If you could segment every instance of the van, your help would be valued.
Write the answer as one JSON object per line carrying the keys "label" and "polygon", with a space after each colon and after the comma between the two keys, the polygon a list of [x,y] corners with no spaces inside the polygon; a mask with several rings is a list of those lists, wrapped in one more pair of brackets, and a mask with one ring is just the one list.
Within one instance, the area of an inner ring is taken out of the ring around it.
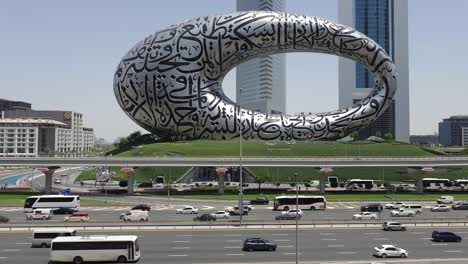
{"label": "van", "polygon": [[50,247],[52,239],[62,236],[76,236],[76,230],[71,228],[36,228],[38,229],[33,229],[32,238],[32,242],[31,240],[32,247],[40,247],[44,248],[46,247]]}
{"label": "van", "polygon": [[423,209],[422,210],[422,206],[419,204],[408,204],[403,208],[412,210],[417,214],[421,214]]}
{"label": "van", "polygon": [[35,219],[50,220],[52,217],[51,210],[49,209],[35,209],[26,214],[26,219],[29,220],[37,220]]}
{"label": "van", "polygon": [[149,219],[148,211],[134,210],[130,210],[132,211],[128,211],[123,217],[123,220],[126,221],[148,221]]}
{"label": "van", "polygon": [[441,197],[437,199],[437,204],[450,204],[454,202],[454,197],[452,196],[441,196]]}

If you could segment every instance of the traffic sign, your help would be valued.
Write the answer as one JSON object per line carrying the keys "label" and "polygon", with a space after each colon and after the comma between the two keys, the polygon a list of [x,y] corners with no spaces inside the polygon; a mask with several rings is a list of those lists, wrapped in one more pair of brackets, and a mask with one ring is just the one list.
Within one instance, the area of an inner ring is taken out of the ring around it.
{"label": "traffic sign", "polygon": [[40,168],[36,168],[34,169],[41,172],[45,172],[49,170],[48,168],[42,167],[38,167]]}
{"label": "traffic sign", "polygon": [[322,168],[321,167],[320,172],[326,173],[331,172],[333,172],[333,169],[332,168],[324,167],[326,168]]}
{"label": "traffic sign", "polygon": [[128,167],[121,168],[121,171],[123,172],[130,173],[128,172],[133,172],[135,170],[133,168],[129,167]]}
{"label": "traffic sign", "polygon": [[431,167],[425,167],[421,169],[423,172],[432,172],[435,170]]}
{"label": "traffic sign", "polygon": [[216,168],[216,172],[220,173],[224,173],[228,171],[228,169],[226,168]]}

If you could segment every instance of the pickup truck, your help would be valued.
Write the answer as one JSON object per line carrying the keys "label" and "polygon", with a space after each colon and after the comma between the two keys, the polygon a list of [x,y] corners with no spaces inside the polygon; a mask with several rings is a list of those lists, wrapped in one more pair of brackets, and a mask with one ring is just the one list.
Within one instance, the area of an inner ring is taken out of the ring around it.
{"label": "pickup truck", "polygon": [[416,212],[412,210],[405,209],[401,208],[403,209],[391,211],[391,216],[394,217],[413,217],[416,213]]}

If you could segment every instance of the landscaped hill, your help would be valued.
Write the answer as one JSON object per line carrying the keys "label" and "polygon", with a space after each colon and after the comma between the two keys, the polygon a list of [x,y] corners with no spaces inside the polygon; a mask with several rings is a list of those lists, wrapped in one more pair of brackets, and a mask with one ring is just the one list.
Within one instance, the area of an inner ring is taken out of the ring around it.
{"label": "landscaped hill", "polygon": [[[297,142],[293,145],[282,142],[243,141],[243,156],[268,157],[320,157],[339,156],[346,157],[359,156],[363,157],[378,156],[383,157],[387,156],[424,157],[436,156],[435,152],[430,152],[415,145],[398,142],[387,142],[379,143],[364,141],[348,143],[340,142],[317,142],[313,143]],[[217,141],[199,140],[195,141],[172,143],[158,143],[138,146],[115,156],[141,156],[202,157],[239,156],[239,141]],[[377,180],[410,181],[414,180],[414,175],[406,172],[406,168],[369,168],[335,168],[331,175],[337,175],[341,181],[352,178],[368,178]],[[299,181],[303,182],[317,179],[319,172],[314,168],[299,168],[249,167],[253,173],[267,178],[269,182],[295,182],[294,173],[298,173]],[[147,182],[159,175],[164,175],[172,180],[176,180],[184,174],[188,167],[141,167],[136,170],[136,178],[138,182]],[[457,168],[452,168],[445,171],[431,174],[431,177],[460,178],[468,176],[468,170]],[[78,180],[95,178],[95,170],[93,169],[82,173]],[[114,179],[125,179],[126,175],[115,168],[117,174]]]}

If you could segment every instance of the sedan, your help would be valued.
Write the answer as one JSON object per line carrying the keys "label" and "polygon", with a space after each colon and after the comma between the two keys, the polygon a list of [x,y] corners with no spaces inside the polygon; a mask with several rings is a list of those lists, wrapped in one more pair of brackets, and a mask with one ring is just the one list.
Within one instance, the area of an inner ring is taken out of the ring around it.
{"label": "sedan", "polygon": [[405,204],[401,202],[392,202],[385,205],[386,210],[387,209],[397,209],[401,208],[405,206]]}
{"label": "sedan", "polygon": [[70,215],[65,217],[64,220],[66,222],[87,222],[89,221],[89,217],[88,213],[82,212],[76,212]]}
{"label": "sedan", "polygon": [[390,257],[394,257],[407,258],[408,256],[408,252],[405,250],[401,248],[396,247],[392,245],[380,245],[382,246],[374,247],[375,251],[373,255],[373,256],[378,257],[385,258]]}
{"label": "sedan", "polygon": [[431,209],[431,211],[436,212],[440,212],[444,211],[446,212],[450,210],[450,206],[448,206],[444,204],[440,204],[433,206]]}
{"label": "sedan", "polygon": [[228,219],[230,218],[230,214],[228,212],[224,211],[218,211],[215,213],[210,214],[216,219]]}
{"label": "sedan", "polygon": [[138,205],[133,207],[131,210],[138,210],[147,211],[151,211],[151,206],[146,204],[140,204]]}
{"label": "sedan", "polygon": [[249,238],[245,240],[244,241],[243,246],[243,250],[246,251],[276,251],[277,245],[272,241],[260,238]]}
{"label": "sedan", "polygon": [[353,220],[373,220],[377,219],[377,215],[373,213],[369,212],[363,212],[353,215]]}
{"label": "sedan", "polygon": [[382,226],[384,231],[406,231],[406,226],[398,222],[384,222]]}
{"label": "sedan", "polygon": [[260,198],[256,198],[255,200],[250,200],[250,204],[259,204],[268,205],[269,203],[269,202],[268,198],[262,197],[258,197]]}
{"label": "sedan", "polygon": [[198,216],[197,216],[193,218],[193,221],[216,221],[216,218],[211,214],[203,214]]}
{"label": "sedan", "polygon": [[282,212],[281,214],[282,216],[291,217],[296,217],[296,214],[299,215],[299,218],[303,216],[303,211],[301,209],[295,210],[297,209],[292,209],[285,212]]}
{"label": "sedan", "polygon": [[66,215],[72,214],[76,211],[75,210],[71,208],[60,208],[52,210],[53,215],[54,214],[58,214],[56,215],[61,214],[68,214]]}
{"label": "sedan", "polygon": [[199,211],[198,208],[193,207],[189,206],[186,206],[186,207],[179,209],[176,210],[176,214],[198,214]]}

